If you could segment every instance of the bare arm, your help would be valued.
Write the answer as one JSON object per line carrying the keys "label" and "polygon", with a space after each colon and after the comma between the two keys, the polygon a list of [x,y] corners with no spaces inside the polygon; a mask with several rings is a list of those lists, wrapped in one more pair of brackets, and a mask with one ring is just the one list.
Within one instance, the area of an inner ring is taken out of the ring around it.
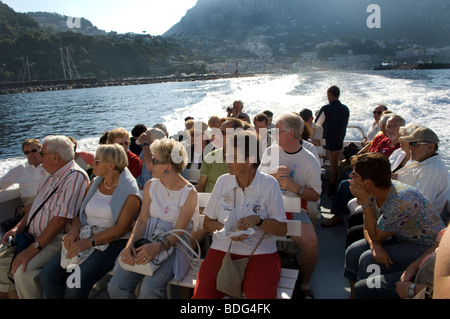
{"label": "bare arm", "polygon": [[446,231],[440,243],[437,251],[435,267],[434,280],[434,287],[433,298],[438,299],[446,299],[450,298],[450,232]]}

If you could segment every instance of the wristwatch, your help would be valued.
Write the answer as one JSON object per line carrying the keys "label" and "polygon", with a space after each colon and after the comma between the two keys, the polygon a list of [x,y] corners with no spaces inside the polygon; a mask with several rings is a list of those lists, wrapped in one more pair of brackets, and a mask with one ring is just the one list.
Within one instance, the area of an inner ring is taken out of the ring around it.
{"label": "wristwatch", "polygon": [[298,191],[298,195],[302,195],[303,191],[304,193],[304,189],[305,188],[301,187],[300,188]]}
{"label": "wristwatch", "polygon": [[260,219],[260,221],[255,225],[259,227],[263,224],[264,220],[261,216]]}
{"label": "wristwatch", "polygon": [[37,241],[36,240],[33,244],[34,248],[37,248],[40,252],[42,249],[42,248],[39,242]]}
{"label": "wristwatch", "polygon": [[408,291],[409,297],[412,298],[415,296],[415,288],[416,284],[414,283],[412,283],[409,288]]}

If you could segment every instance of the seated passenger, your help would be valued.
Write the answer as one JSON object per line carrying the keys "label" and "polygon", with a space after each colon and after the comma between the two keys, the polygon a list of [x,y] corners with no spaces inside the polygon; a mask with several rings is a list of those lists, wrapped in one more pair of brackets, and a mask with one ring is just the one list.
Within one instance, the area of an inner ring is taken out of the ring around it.
{"label": "seated passenger", "polygon": [[356,299],[383,299],[414,298],[422,292],[427,292],[428,298],[424,295],[425,299],[431,299],[434,285],[434,273],[436,254],[439,243],[446,229],[444,229],[437,235],[436,243],[432,246],[421,256],[407,267],[405,271],[400,271],[382,275],[373,275],[369,278],[359,281],[355,284],[354,293]]}
{"label": "seated passenger", "polygon": [[[150,263],[162,249],[168,250],[178,242],[177,236],[170,234],[160,241],[143,245],[138,248],[134,248],[134,243],[141,238],[150,239],[153,235],[163,233],[173,229],[183,229],[190,231],[192,227],[192,218],[197,209],[197,193],[194,187],[180,175],[187,162],[187,154],[180,143],[172,139],[163,138],[152,142],[151,151],[153,155],[151,169],[153,177],[144,187],[142,204],[140,213],[127,244],[120,256],[123,262],[130,265]],[[108,291],[112,299],[135,299],[137,285],[142,282],[137,298],[142,299],[160,299],[166,296],[167,283],[175,276],[182,279],[185,274],[176,270],[187,263],[187,255],[175,248],[168,258],[161,263],[159,267],[152,276],[147,276],[118,267],[108,285]],[[178,156],[175,161],[172,157],[172,153]],[[177,232],[178,236],[184,236],[182,232]]]}
{"label": "seated passenger", "polygon": [[[242,289],[247,299],[272,299],[277,297],[277,286],[280,279],[281,262],[276,245],[276,236],[284,236],[287,231],[286,218],[281,194],[278,184],[274,178],[259,171],[259,153],[252,154],[250,145],[256,146],[258,142],[255,132],[243,131],[230,138],[233,144],[228,144],[226,157],[229,168],[230,174],[223,175],[218,179],[204,212],[205,216],[203,227],[213,234],[213,242],[200,268],[194,293],[193,299],[220,299],[226,294],[216,289],[216,279],[226,252],[230,251],[232,260],[247,257],[256,249],[250,258],[246,268]],[[244,234],[233,237],[233,232],[240,230],[246,231],[251,228],[256,232],[250,235]]]}
{"label": "seated passenger", "polygon": [[220,127],[221,135],[217,135],[213,144],[218,148],[208,153],[203,159],[200,172],[200,179],[196,186],[198,192],[202,192],[211,193],[217,180],[220,176],[229,172],[229,170],[225,159],[226,147],[226,139],[227,129],[231,129],[235,130],[239,128],[243,130],[243,124],[241,120],[232,118],[228,118]]}
{"label": "seated passenger", "polygon": [[154,127],[151,128],[144,133],[139,136],[137,141],[140,145],[142,147],[142,151],[139,158],[140,158],[142,164],[142,171],[140,175],[137,179],[137,182],[140,189],[143,189],[145,185],[152,177],[152,173],[150,170],[151,162],[153,158],[150,150],[150,146],[155,140],[160,139],[166,137],[165,133],[161,129]]}
{"label": "seated passenger", "polygon": [[[189,130],[190,136],[190,140],[189,145],[186,146],[186,151],[188,155],[188,162],[186,168],[189,169],[201,169],[203,159],[208,153],[214,149],[214,144],[210,144],[210,140],[206,134],[206,131],[208,127],[206,123],[200,121],[196,121],[193,126]],[[197,184],[198,180],[198,176],[197,178],[188,178],[191,183]]]}
{"label": "seated passenger", "polygon": [[369,129],[366,137],[363,141],[364,146],[367,142],[368,142],[372,141],[376,134],[380,131],[380,127],[379,123],[382,113],[387,110],[389,109],[383,104],[379,104],[378,106],[373,109],[373,115],[374,121],[371,125]]}
{"label": "seated passenger", "polygon": [[409,164],[397,171],[397,180],[417,188],[423,195],[429,199],[439,214],[444,212],[446,203],[450,195],[450,186],[447,169],[440,156],[437,152],[439,147],[439,139],[433,130],[425,127],[420,127],[409,135],[401,137],[401,140],[409,143],[410,155],[413,162]]}
{"label": "seated passenger", "polygon": [[[381,140],[373,152],[377,152],[383,154],[388,158],[395,150],[400,148],[399,137],[400,139],[400,127],[405,125],[404,119],[398,115],[392,114],[387,121],[386,129],[387,137]],[[344,223],[344,215],[348,214],[347,204],[353,197],[349,190],[349,179],[347,179],[342,181],[339,185],[335,200],[331,209],[331,213],[335,215],[330,219],[325,220],[320,224],[324,227],[332,227],[336,225]],[[361,150],[360,152],[357,154],[361,154]]]}
{"label": "seated passenger", "polygon": [[439,232],[445,228],[443,221],[430,202],[418,190],[413,187],[391,179],[390,163],[386,157],[378,153],[370,153],[355,156],[352,160],[352,166],[353,170],[350,183],[350,190],[362,206],[364,214],[364,239],[355,242],[347,248],[345,256],[345,269],[344,276],[349,279],[353,297],[353,287],[355,282],[369,277],[373,271],[373,265],[377,265],[377,273],[382,274],[403,271],[433,245]]}
{"label": "seated passenger", "polygon": [[130,144],[130,139],[128,131],[124,128],[120,127],[114,129],[109,132],[107,140],[107,144],[112,144],[116,143],[122,146],[127,154],[128,162],[128,168],[131,174],[136,178],[138,178],[142,171],[142,164],[139,156],[133,153],[128,149]]}
{"label": "seated passenger", "polygon": [[316,202],[320,199],[320,195],[322,191],[321,183],[321,170],[320,165],[316,158],[300,144],[300,139],[304,124],[300,116],[295,113],[286,112],[281,114],[277,119],[275,124],[277,144],[274,144],[266,150],[262,158],[260,170],[265,173],[271,174],[278,182],[283,195],[301,197],[302,212],[297,214],[293,214],[292,219],[297,219],[301,220],[301,236],[290,236],[301,251],[297,260],[300,270],[299,277],[293,298],[309,299],[314,297],[313,293],[310,289],[310,281],[318,260],[318,240],[314,226],[320,217],[320,212],[316,210],[308,210],[308,202]]}
{"label": "seated passenger", "polygon": [[129,147],[130,151],[136,155],[140,155],[142,151],[142,146],[136,143],[136,142],[140,135],[146,132],[147,131],[147,127],[143,124],[139,124],[135,125],[131,132],[130,142],[130,146]]}
{"label": "seated passenger", "polygon": [[73,137],[69,137],[69,138],[72,142],[74,145],[75,157],[74,159],[76,163],[88,173],[88,176],[91,176],[94,164],[94,156],[92,153],[84,151],[79,151],[77,152],[78,143],[77,142]]}
{"label": "seated passenger", "polygon": [[22,150],[28,161],[13,168],[0,179],[0,190],[4,190],[17,183],[19,184],[19,190],[22,204],[26,206],[24,211],[27,212],[37,193],[39,185],[43,176],[47,173],[42,166],[42,158],[40,154],[41,148],[41,144],[39,140],[35,139],[25,139],[22,144]]}
{"label": "seated passenger", "polygon": [[[138,213],[141,199],[136,181],[127,168],[127,157],[123,147],[116,144],[106,144],[97,148],[94,170],[96,177],[91,183],[82,204],[79,216],[71,223],[70,231],[63,237],[63,244],[67,252],[65,256],[68,260],[75,257],[81,252],[86,254],[91,253],[80,265],[80,287],[68,287],[66,282],[71,272],[61,266],[61,254],[57,254],[42,270],[39,276],[45,297],[49,299],[88,299],[90,291],[96,282],[100,280],[106,273],[113,269],[117,257],[125,246],[132,224]],[[88,229],[91,236],[84,238],[80,235]]]}
{"label": "seated passenger", "polygon": [[[441,158],[437,153],[439,140],[436,134],[431,130],[425,127],[419,127],[415,124],[410,126],[406,126],[402,131],[402,136],[399,138],[403,148],[409,153],[403,161],[407,158],[411,158],[407,165],[396,171],[392,178],[416,188],[429,200],[445,222],[447,222],[448,217],[443,215],[445,212],[445,207],[449,194],[450,188],[447,170]],[[357,207],[355,211],[349,217],[349,232],[347,238],[347,246],[356,240],[363,238],[362,227],[363,220],[361,207]],[[395,163],[391,162],[391,170],[394,170]]]}

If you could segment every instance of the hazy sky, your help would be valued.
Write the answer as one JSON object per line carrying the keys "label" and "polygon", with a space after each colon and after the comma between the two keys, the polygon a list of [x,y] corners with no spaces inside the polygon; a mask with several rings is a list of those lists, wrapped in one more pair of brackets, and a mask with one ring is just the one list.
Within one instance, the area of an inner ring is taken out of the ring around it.
{"label": "hazy sky", "polygon": [[167,31],[170,27],[177,23],[185,15],[187,10],[191,8],[196,4],[197,0],[128,0],[124,1],[114,0],[0,0],[18,12],[40,11],[51,12],[55,12],[64,15],[85,18],[89,20],[100,29],[107,31],[115,31],[119,33],[124,33],[128,32],[141,33],[145,30],[148,34],[155,35],[160,35]]}

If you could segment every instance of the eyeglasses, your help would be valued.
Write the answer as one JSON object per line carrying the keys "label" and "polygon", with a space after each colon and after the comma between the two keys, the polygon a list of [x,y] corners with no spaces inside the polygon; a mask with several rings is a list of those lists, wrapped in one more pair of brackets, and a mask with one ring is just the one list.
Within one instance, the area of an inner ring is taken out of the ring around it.
{"label": "eyeglasses", "polygon": [[122,146],[127,146],[131,143],[127,142],[118,142],[117,144],[121,145]]}
{"label": "eyeglasses", "polygon": [[35,153],[38,152],[38,149],[33,149],[29,151],[27,150],[22,152],[25,154],[26,155],[27,155],[31,153]]}
{"label": "eyeglasses", "polygon": [[403,126],[404,125],[395,125],[389,124],[391,125],[387,125],[386,128],[389,129],[390,129]]}
{"label": "eyeglasses", "polygon": [[420,145],[426,145],[431,143],[429,142],[423,142],[418,141],[414,142],[409,142],[409,146],[413,146],[414,147]]}
{"label": "eyeglasses", "polygon": [[152,160],[152,164],[154,165],[163,164],[169,164],[166,162],[157,160],[153,158]]}
{"label": "eyeglasses", "polygon": [[96,159],[94,160],[94,164],[99,164],[101,161],[102,160]]}
{"label": "eyeglasses", "polygon": [[374,116],[376,114],[380,115],[384,112],[380,111],[373,111]]}

